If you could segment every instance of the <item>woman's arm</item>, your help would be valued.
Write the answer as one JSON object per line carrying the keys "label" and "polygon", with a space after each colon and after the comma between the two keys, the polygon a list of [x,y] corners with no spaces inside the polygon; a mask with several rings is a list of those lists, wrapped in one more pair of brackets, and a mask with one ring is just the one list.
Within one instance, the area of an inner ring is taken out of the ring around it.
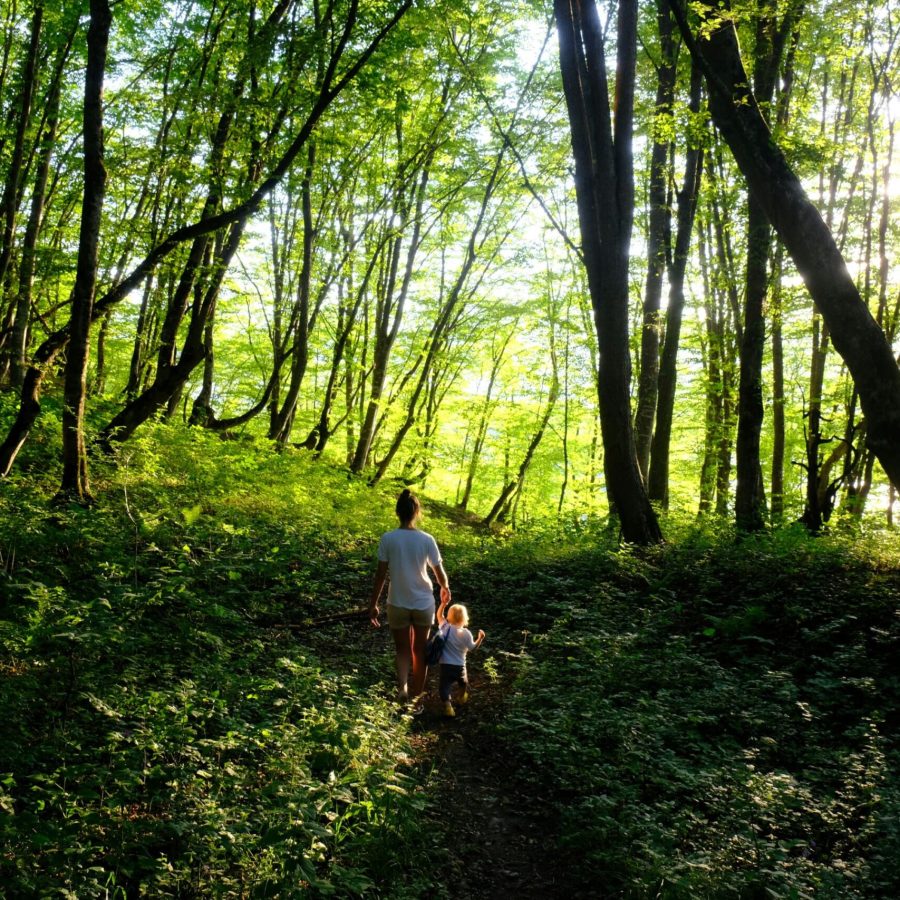
{"label": "woman's arm", "polygon": [[445,605],[449,603],[451,598],[451,592],[449,586],[449,579],[443,565],[439,562],[436,566],[432,566],[436,578],[440,587],[441,604]]}
{"label": "woman's arm", "polygon": [[373,587],[369,603],[369,607],[368,611],[372,625],[378,628],[379,624],[378,617],[379,611],[378,602],[384,587],[388,571],[388,563],[383,561],[379,561],[375,573]]}

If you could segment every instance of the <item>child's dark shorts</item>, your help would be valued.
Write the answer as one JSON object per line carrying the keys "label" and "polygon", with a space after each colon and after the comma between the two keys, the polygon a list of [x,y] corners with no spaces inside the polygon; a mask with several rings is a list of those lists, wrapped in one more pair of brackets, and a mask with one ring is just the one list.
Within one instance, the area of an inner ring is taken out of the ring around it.
{"label": "child's dark shorts", "polygon": [[465,665],[459,665],[440,663],[440,675],[439,690],[441,699],[445,701],[449,699],[453,684],[459,684],[461,688],[465,690],[468,685],[466,669]]}

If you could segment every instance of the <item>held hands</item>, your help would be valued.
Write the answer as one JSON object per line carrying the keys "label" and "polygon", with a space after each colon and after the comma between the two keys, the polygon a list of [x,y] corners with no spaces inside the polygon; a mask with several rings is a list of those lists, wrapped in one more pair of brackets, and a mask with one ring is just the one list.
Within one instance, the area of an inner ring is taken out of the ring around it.
{"label": "held hands", "polygon": [[451,597],[451,592],[448,586],[441,586],[440,591],[441,602],[440,606],[444,607],[449,604]]}

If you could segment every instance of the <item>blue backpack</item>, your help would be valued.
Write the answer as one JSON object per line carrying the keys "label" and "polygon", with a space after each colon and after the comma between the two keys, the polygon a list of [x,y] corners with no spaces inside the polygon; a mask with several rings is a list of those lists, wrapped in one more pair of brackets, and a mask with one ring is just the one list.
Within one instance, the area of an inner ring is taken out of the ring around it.
{"label": "blue backpack", "polygon": [[442,626],[426,641],[425,650],[425,659],[427,666],[435,665],[440,662],[449,632],[449,625],[446,629]]}

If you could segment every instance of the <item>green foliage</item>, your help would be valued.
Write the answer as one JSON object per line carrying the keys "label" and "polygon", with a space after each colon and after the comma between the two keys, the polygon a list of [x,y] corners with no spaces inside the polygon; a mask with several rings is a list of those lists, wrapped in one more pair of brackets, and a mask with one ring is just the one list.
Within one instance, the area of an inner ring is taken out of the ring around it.
{"label": "green foliage", "polygon": [[[329,664],[331,635],[302,624],[315,617],[360,606],[381,509],[391,511],[383,497],[292,455],[226,442],[200,432],[158,427],[128,449],[96,508],[47,511],[45,492],[23,474],[0,495],[0,588],[5,599],[0,626],[0,714],[5,730],[0,783],[0,878],[7,896],[246,896],[416,895],[426,844],[415,826],[426,804],[422,786],[408,764],[407,725],[379,687],[384,680],[386,642],[353,648]],[[364,630],[356,623],[343,636],[349,649]]]}
{"label": "green foliage", "polygon": [[[114,465],[95,461],[98,502],[92,509],[47,507],[55,485],[37,466],[24,466],[0,491],[0,715],[4,731],[0,786],[0,876],[6,896],[351,896],[413,898],[430,891],[454,822],[421,823],[430,808],[427,763],[409,742],[410,719],[392,707],[390,640],[357,621],[317,621],[362,606],[369,589],[375,537],[392,523],[394,485],[380,491],[291,449],[276,454],[267,442],[223,441],[201,430],[159,425],[122,448]],[[837,534],[812,541],[798,528],[735,543],[734,534],[666,523],[674,542],[645,552],[621,547],[606,522],[592,519],[534,520],[508,537],[472,528],[466,514],[426,499],[424,526],[439,539],[457,598],[472,605],[473,624],[489,631],[489,653],[476,664],[509,700],[494,711],[505,766],[531,781],[523,786],[558,810],[560,856],[578,889],[638,897],[885,897],[897,894],[900,681],[897,677],[899,564],[894,536]]]}
{"label": "green foliage", "polygon": [[893,670],[900,637],[896,613],[898,590],[896,546],[887,555],[839,540],[813,542],[789,531],[775,538],[735,544],[706,534],[695,534],[678,545],[638,559],[629,553],[612,575],[587,586],[584,568],[590,557],[573,554],[567,566],[550,567],[565,584],[555,603],[553,627],[533,640],[519,683],[521,691],[501,732],[529,759],[533,778],[556,798],[563,823],[563,849],[585,884],[627,896],[858,897],[895,895],[900,886],[892,859],[898,845],[896,717],[900,708],[900,683]]}

